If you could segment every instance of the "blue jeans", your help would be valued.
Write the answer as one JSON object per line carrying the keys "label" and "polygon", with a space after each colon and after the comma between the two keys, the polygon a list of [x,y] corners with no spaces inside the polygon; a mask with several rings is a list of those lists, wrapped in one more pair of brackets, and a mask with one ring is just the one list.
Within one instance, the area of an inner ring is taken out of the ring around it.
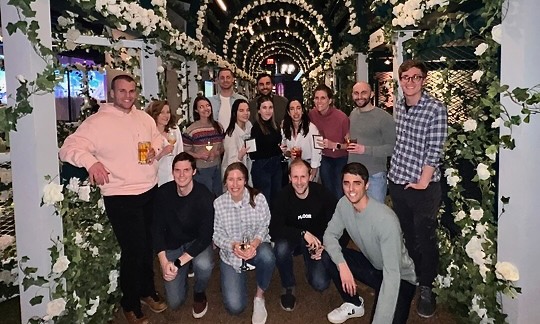
{"label": "blue jeans", "polygon": [[[214,265],[212,247],[210,244],[207,248],[194,258],[192,259],[193,269],[195,276],[194,293],[200,293],[205,292],[206,289],[211,276]],[[188,263],[179,269],[175,278],[171,281],[164,281],[164,286],[168,305],[172,309],[176,309],[185,302],[187,293],[187,278],[189,267]],[[184,252],[191,244],[191,242],[183,245],[179,248],[175,250],[166,250],[166,256],[168,260],[173,261],[181,256]]]}
{"label": "blue jeans", "polygon": [[[382,283],[383,277],[383,271],[375,268],[364,255],[359,251],[343,247],[342,251],[344,258],[354,278],[375,290],[375,306],[372,308],[371,321],[372,323],[375,312],[379,293]],[[394,312],[393,324],[406,324],[408,319],[410,306],[416,290],[416,286],[405,280],[401,280],[399,290],[397,302]],[[329,257],[323,261],[334,283],[344,302],[348,302],[354,304],[358,304],[359,298],[358,294],[351,296],[343,290],[340,275],[337,267]]]}
{"label": "blue jeans", "polygon": [[[237,315],[243,312],[247,305],[248,292],[247,291],[247,272],[242,272],[238,273],[233,267],[221,261],[220,265],[221,277],[221,289],[223,296],[223,300],[225,308],[230,314]],[[255,266],[257,286],[265,291],[268,289],[275,266],[275,258],[270,243],[261,243],[257,249],[256,256],[247,262]]]}
{"label": "blue jeans", "polygon": [[207,168],[202,168],[198,169],[194,177],[194,180],[200,183],[205,185],[216,197],[221,195],[223,186],[221,176],[221,169],[220,164],[216,166]]}
{"label": "blue jeans", "polygon": [[333,158],[322,155],[320,170],[320,175],[322,184],[331,192],[335,194],[336,198],[339,199],[343,196],[343,188],[342,183],[341,174],[343,167],[347,164],[348,158],[347,156],[338,158]]}
{"label": "blue jeans", "polygon": [[368,196],[384,204],[387,193],[387,173],[383,171],[369,176],[369,181],[368,179],[369,185],[367,191]]}
{"label": "blue jeans", "polygon": [[285,239],[279,239],[275,241],[274,252],[276,259],[276,266],[280,274],[281,282],[283,288],[291,288],[296,286],[295,276],[293,270],[293,255],[295,251],[300,250],[304,260],[306,278],[309,284],[317,291],[321,292],[328,288],[330,281],[330,277],[327,272],[322,261],[322,259],[329,258],[329,256],[326,251],[323,251],[322,256],[321,260],[315,260],[311,259],[309,252],[303,239],[299,237],[297,241],[291,242]]}
{"label": "blue jeans", "polygon": [[251,174],[254,187],[262,192],[270,206],[271,199],[277,196],[282,187],[282,175],[281,156],[274,156],[266,159],[258,159],[253,161],[252,164]]}

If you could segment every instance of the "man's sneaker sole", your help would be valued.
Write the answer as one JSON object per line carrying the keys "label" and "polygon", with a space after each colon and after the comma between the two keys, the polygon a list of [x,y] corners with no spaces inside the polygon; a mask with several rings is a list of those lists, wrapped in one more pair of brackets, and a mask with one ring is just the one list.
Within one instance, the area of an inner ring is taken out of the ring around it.
{"label": "man's sneaker sole", "polygon": [[280,305],[283,310],[291,312],[293,311],[295,307],[289,308],[284,307],[280,301]]}
{"label": "man's sneaker sole", "polygon": [[417,311],[418,316],[422,318],[427,318],[425,319],[433,317],[435,315],[435,311],[431,314],[425,315],[427,314],[423,314]]}
{"label": "man's sneaker sole", "polygon": [[207,312],[208,308],[208,304],[207,302],[206,306],[203,311],[199,313],[195,313],[195,312],[196,311],[192,310],[192,314],[195,319],[199,319],[203,317]]}
{"label": "man's sneaker sole", "polygon": [[358,318],[363,316],[365,312],[365,309],[362,307],[361,311],[357,313],[350,314],[349,313],[347,318],[342,320],[331,320],[327,314],[327,318],[330,323],[336,324],[340,324],[343,323],[348,320],[352,318]]}

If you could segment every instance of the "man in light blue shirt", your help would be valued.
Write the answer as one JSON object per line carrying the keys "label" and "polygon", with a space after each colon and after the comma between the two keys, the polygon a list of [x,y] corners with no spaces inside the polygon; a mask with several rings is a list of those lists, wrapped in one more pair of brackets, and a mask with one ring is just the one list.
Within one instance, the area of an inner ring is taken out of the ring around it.
{"label": "man in light blue shirt", "polygon": [[220,123],[224,130],[229,126],[231,113],[231,107],[235,100],[240,99],[248,100],[243,96],[234,92],[235,76],[231,69],[225,68],[220,68],[218,72],[216,81],[220,89],[219,93],[209,98],[210,102],[212,106],[213,118]]}

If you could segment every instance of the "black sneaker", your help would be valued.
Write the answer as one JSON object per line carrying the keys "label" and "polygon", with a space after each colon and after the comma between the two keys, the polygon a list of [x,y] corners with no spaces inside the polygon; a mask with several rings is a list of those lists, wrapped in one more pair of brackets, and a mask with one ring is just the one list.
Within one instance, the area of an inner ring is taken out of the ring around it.
{"label": "black sneaker", "polygon": [[280,298],[280,303],[283,310],[288,311],[293,311],[295,307],[296,302],[296,298],[293,293],[293,291],[291,288],[287,288],[285,294],[282,294]]}
{"label": "black sneaker", "polygon": [[432,288],[427,286],[420,286],[420,294],[417,305],[417,312],[419,316],[425,318],[429,318],[433,316],[435,312],[436,308],[436,304],[435,295],[432,291]]}

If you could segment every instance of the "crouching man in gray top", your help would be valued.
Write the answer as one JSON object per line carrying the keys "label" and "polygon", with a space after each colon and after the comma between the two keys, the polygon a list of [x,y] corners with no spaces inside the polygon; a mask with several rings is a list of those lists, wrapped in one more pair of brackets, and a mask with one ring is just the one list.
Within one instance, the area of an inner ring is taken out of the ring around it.
{"label": "crouching man in gray top", "polygon": [[[355,279],[375,289],[376,293],[371,322],[380,324],[397,323],[406,323],[409,313],[409,309],[416,290],[416,277],[413,263],[404,244],[399,222],[393,211],[385,205],[367,196],[369,174],[365,166],[359,163],[349,163],[342,169],[342,182],[345,195],[339,201],[332,219],[329,223],[323,238],[324,245],[333,262],[325,261],[325,266],[344,302],[341,306],[328,314],[328,320],[332,323],[342,323],[350,318],[363,316],[364,312],[363,300],[357,293]],[[340,247],[338,240],[345,229],[361,251]]]}

